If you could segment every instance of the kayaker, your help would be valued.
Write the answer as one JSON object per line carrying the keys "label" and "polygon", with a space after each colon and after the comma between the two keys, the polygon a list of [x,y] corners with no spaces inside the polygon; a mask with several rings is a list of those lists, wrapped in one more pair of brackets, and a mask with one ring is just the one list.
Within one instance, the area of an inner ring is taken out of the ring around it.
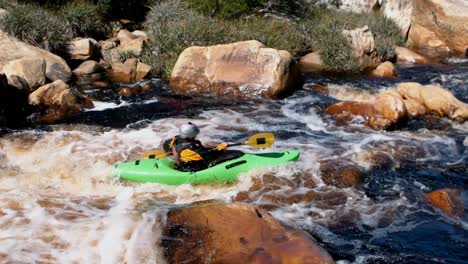
{"label": "kayaker", "polygon": [[214,148],[207,148],[202,145],[200,141],[195,138],[199,134],[200,130],[195,124],[188,122],[187,124],[183,124],[179,130],[179,135],[165,141],[163,147],[166,152],[172,152],[176,161],[176,169],[183,171],[196,171],[206,169],[210,163],[224,154],[227,148],[227,144],[223,143]]}

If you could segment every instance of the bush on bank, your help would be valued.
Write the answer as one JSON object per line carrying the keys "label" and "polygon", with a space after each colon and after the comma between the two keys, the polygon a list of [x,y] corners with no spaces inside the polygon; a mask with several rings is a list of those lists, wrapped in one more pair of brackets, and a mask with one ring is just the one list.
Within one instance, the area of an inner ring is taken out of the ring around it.
{"label": "bush on bank", "polygon": [[[69,41],[75,37],[83,37],[104,38],[108,32],[107,24],[103,21],[99,7],[90,2],[77,0],[68,2],[59,8],[51,8],[52,3],[43,6],[33,3],[26,4],[11,2],[5,6],[8,12],[0,21],[0,25],[1,29],[13,36],[32,45],[60,54],[65,52]],[[56,0],[54,3],[61,3],[60,0]]]}
{"label": "bush on bank", "polygon": [[149,36],[150,40],[144,51],[142,59],[153,67],[154,73],[168,78],[178,57],[183,50],[191,46],[204,46],[228,43],[239,41],[255,39],[260,41],[269,47],[288,50],[292,52],[298,52],[307,48],[307,43],[305,37],[295,24],[280,20],[266,19],[258,17],[236,20],[224,20],[205,16],[189,8],[187,4],[178,0],[170,0],[159,3],[153,6],[147,16],[144,26]]}

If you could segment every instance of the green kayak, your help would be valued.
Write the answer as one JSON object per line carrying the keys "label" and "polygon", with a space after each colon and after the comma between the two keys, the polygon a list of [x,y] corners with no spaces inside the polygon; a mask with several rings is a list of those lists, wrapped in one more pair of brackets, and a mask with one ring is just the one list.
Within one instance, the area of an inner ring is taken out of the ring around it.
{"label": "green kayak", "polygon": [[241,153],[237,157],[222,162],[203,170],[194,172],[183,172],[173,168],[175,162],[172,158],[152,159],[146,159],[133,161],[114,165],[113,174],[121,179],[136,182],[155,182],[170,185],[193,184],[218,183],[228,183],[237,180],[240,173],[246,172],[254,168],[271,166],[297,160],[300,156],[300,152],[295,150],[289,151],[259,154]]}

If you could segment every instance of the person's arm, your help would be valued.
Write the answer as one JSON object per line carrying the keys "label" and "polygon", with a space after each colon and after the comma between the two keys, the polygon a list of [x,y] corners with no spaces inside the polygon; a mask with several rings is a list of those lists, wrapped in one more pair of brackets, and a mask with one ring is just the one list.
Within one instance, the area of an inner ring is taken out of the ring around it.
{"label": "person's arm", "polygon": [[174,139],[170,138],[172,139],[168,139],[164,141],[163,146],[163,150],[166,152],[171,152],[171,146],[170,148],[171,141]]}
{"label": "person's arm", "polygon": [[204,159],[208,160],[215,159],[222,155],[227,149],[227,144],[225,143],[220,144],[217,146],[213,148],[207,148],[205,147],[198,141],[200,147],[198,153],[203,156]]}

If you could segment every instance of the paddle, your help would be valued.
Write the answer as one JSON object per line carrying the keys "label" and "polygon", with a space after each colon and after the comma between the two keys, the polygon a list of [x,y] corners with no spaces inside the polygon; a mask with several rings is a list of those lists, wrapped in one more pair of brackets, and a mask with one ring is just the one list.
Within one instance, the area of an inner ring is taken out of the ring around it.
{"label": "paddle", "polygon": [[[229,147],[243,145],[247,145],[256,148],[267,148],[271,147],[275,140],[275,138],[274,134],[265,132],[264,133],[260,133],[250,136],[246,141],[238,143],[228,144],[227,146]],[[143,154],[142,159],[155,158],[162,158],[167,157],[167,156],[172,154],[173,153],[168,153],[162,150],[153,150]]]}

